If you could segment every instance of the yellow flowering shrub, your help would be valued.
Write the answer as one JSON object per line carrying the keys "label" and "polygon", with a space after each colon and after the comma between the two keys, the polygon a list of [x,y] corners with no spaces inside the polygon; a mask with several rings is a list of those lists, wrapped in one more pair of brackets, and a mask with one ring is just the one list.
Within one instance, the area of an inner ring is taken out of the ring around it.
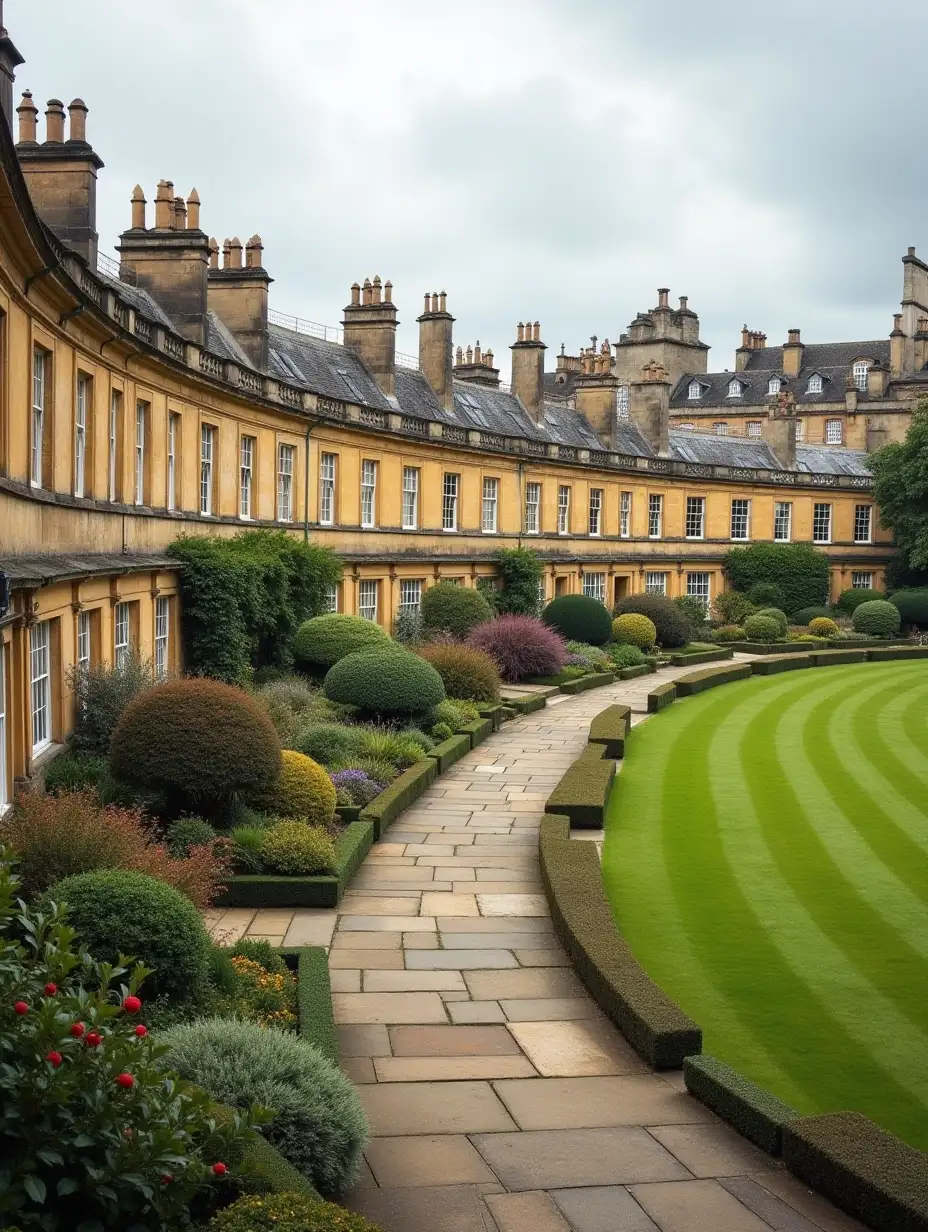
{"label": "yellow flowering shrub", "polygon": [[294,1030],[297,1021],[296,1004],[296,977],[288,971],[281,973],[271,973],[258,963],[242,955],[235,955],[231,960],[236,979],[236,987],[233,997],[237,1010],[242,1016],[257,1022],[266,1027],[274,1027],[285,1030]]}

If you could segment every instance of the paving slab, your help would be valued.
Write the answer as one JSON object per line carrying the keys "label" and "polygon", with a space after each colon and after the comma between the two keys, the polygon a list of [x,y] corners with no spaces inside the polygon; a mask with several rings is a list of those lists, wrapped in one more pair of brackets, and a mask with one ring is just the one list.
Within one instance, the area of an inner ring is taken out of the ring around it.
{"label": "paving slab", "polygon": [[422,1024],[448,1022],[443,1003],[437,992],[383,993],[333,993],[333,1010],[336,1023]]}
{"label": "paving slab", "polygon": [[508,1021],[514,1022],[529,1021],[572,1021],[586,1019],[602,1018],[601,1011],[588,996],[561,998],[533,998],[503,999],[499,1002]]}
{"label": "paving slab", "polygon": [[390,1038],[386,1026],[373,1024],[357,1025],[343,1024],[336,1027],[340,1058],[387,1056],[391,1055]]}
{"label": "paving slab", "polygon": [[329,957],[330,973],[340,969],[397,970],[404,970],[404,953],[399,949],[354,949],[340,948],[331,950]]}
{"label": "paving slab", "polygon": [[433,1027],[395,1027],[388,1033],[393,1055],[397,1057],[414,1056],[418,1057],[437,1056],[465,1056],[520,1055],[520,1048],[508,1030],[502,1026],[437,1026]]}
{"label": "paving slab", "polygon": [[447,942],[445,948],[431,951],[408,952],[406,956],[406,965],[410,970],[455,969],[459,971],[472,970],[518,968],[518,963],[512,952],[506,949],[457,949],[447,948]]}
{"label": "paving slab", "polygon": [[409,916],[357,915],[346,915],[339,918],[339,932],[427,932],[436,930],[436,923],[432,917]]}
{"label": "paving slab", "polygon": [[[568,1188],[585,1186],[683,1180],[690,1176],[686,1169],[644,1130],[638,1127],[510,1133],[480,1133],[472,1138],[472,1142],[509,1192],[544,1188]],[[374,1087],[361,1090],[362,1101]]]}
{"label": "paving slab", "polygon": [[379,1185],[386,1189],[426,1186],[445,1186],[461,1184],[496,1183],[496,1177],[465,1135],[433,1135],[373,1139],[365,1153],[367,1162]]}
{"label": "paving slab", "polygon": [[333,910],[295,910],[292,915],[288,926],[285,930],[284,945],[297,947],[310,946],[328,947],[332,939],[337,919],[337,912]]}
{"label": "paving slab", "polygon": [[453,1057],[392,1057],[378,1058],[374,1064],[377,1080],[384,1083],[395,1082],[426,1082],[471,1080],[516,1079],[533,1077],[537,1072],[523,1056],[457,1056]]}
{"label": "paving slab", "polygon": [[573,1232],[661,1232],[624,1186],[601,1186],[586,1188],[556,1190],[551,1193],[552,1199],[567,1219]]}
{"label": "paving slab", "polygon": [[478,970],[465,972],[464,979],[474,999],[526,999],[580,997],[586,996],[583,987],[572,971],[560,969],[526,969],[511,971]]}
{"label": "paving slab", "polygon": [[369,1120],[372,1137],[410,1135],[496,1133],[516,1129],[515,1124],[487,1081],[452,1081],[396,1084],[379,1084],[360,1090],[360,1098]]}
{"label": "paving slab", "polygon": [[469,1000],[461,1003],[452,1003],[447,1006],[452,1022],[456,1024],[470,1024],[503,1023],[507,1020],[500,1003],[494,1000],[486,1001],[473,1001]]}
{"label": "paving slab", "polygon": [[570,959],[564,951],[559,949],[513,949],[514,954],[520,966],[529,967],[570,967]]}
{"label": "paving slab", "polygon": [[744,1138],[728,1126],[718,1123],[650,1126],[650,1133],[698,1178],[714,1178],[779,1170],[774,1160],[753,1146]]}
{"label": "paving slab", "polygon": [[[378,992],[461,991],[465,991],[461,973],[456,970],[423,970],[410,969],[399,971],[369,970],[364,973],[364,992]],[[423,953],[428,955],[442,951],[413,951],[406,954],[407,964],[411,955]]]}
{"label": "paving slab", "polygon": [[611,1024],[601,1020],[566,1022],[527,1022],[510,1024],[510,1031],[526,1055],[543,1076],[594,1076],[645,1072],[647,1067]]}
{"label": "paving slab", "polygon": [[633,1197],[657,1223],[662,1232],[770,1232],[770,1225],[752,1212],[715,1180],[692,1180],[674,1184],[661,1183],[632,1185],[630,1191]]}
{"label": "paving slab", "polygon": [[566,1129],[636,1125],[661,1125],[699,1123],[713,1120],[712,1113],[690,1096],[680,1094],[653,1074],[613,1077],[543,1078],[496,1083],[496,1091],[520,1127],[525,1130]]}
{"label": "paving slab", "polygon": [[487,1226],[486,1209],[480,1185],[449,1186],[357,1190],[346,1202],[348,1208],[362,1214],[385,1232],[496,1232]]}
{"label": "paving slab", "polygon": [[546,898],[541,894],[497,894],[487,893],[478,895],[477,899],[481,914],[485,917],[545,917],[549,915]]}
{"label": "paving slab", "polygon": [[571,1232],[570,1227],[549,1195],[543,1192],[490,1195],[484,1199],[495,1221],[500,1232]]}
{"label": "paving slab", "polygon": [[478,915],[476,896],[468,894],[442,893],[433,893],[425,892],[422,897],[420,911],[421,915],[449,917]]}

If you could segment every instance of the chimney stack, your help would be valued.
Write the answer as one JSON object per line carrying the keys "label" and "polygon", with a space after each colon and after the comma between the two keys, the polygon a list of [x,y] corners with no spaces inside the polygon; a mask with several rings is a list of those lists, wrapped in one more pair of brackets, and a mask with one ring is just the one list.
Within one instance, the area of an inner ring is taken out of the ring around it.
{"label": "chimney stack", "polygon": [[658,305],[658,310],[670,310],[669,302],[670,288],[658,288],[658,294],[659,298]]}
{"label": "chimney stack", "polygon": [[519,322],[516,342],[512,347],[512,393],[519,399],[534,422],[540,424],[544,413],[544,355],[547,348],[540,340],[540,325],[538,321],[525,324]]}
{"label": "chimney stack", "polygon": [[494,366],[494,352],[490,349],[482,351],[479,340],[473,348],[468,346],[465,353],[459,345],[455,354],[454,379],[495,388],[499,387],[499,369]]}
{"label": "chimney stack", "polygon": [[890,335],[891,375],[896,378],[903,374],[904,367],[906,336],[902,326],[903,313],[896,313],[894,317],[894,327]]}
{"label": "chimney stack", "polygon": [[214,239],[209,240],[208,309],[216,314],[234,337],[255,369],[266,372],[268,363],[268,292],[272,280],[263,266],[263,244],[260,235],[253,235],[245,247],[246,259],[242,264],[242,245],[238,237],[225,241],[223,247],[224,267],[220,270],[218,245]]}
{"label": "chimney stack", "polygon": [[798,377],[803,365],[804,346],[801,341],[799,329],[792,328],[788,332],[788,338],[783,347],[783,370],[785,375],[793,378]]}
{"label": "chimney stack", "polygon": [[4,25],[3,16],[3,0],[0,0],[0,108],[11,131],[13,123],[13,89],[16,68],[24,63],[24,59],[12,42]]}
{"label": "chimney stack", "polygon": [[660,362],[653,360],[644,366],[639,379],[629,385],[629,417],[643,433],[653,451],[659,455],[666,456],[669,451],[670,398],[672,385],[665,368]]}
{"label": "chimney stack", "polygon": [[595,344],[582,356],[582,370],[575,383],[576,397],[576,408],[585,418],[606,449],[614,446],[617,415],[617,389],[621,381],[614,375],[612,349],[606,338],[597,354]]}
{"label": "chimney stack", "polygon": [[762,421],[762,437],[770,448],[780,468],[785,471],[796,470],[796,423],[794,394],[783,390],[778,396],[777,403],[773,413]]}
{"label": "chimney stack", "polygon": [[381,391],[388,399],[395,400],[396,393],[395,365],[397,318],[397,310],[392,301],[392,282],[382,284],[379,274],[372,281],[366,278],[362,289],[356,282],[351,289],[351,302],[344,308],[344,345],[354,350],[371,373]]}
{"label": "chimney stack", "polygon": [[425,294],[423,314],[418,318],[419,330],[419,365],[444,410],[453,409],[453,329],[454,319],[447,310],[446,292]]}

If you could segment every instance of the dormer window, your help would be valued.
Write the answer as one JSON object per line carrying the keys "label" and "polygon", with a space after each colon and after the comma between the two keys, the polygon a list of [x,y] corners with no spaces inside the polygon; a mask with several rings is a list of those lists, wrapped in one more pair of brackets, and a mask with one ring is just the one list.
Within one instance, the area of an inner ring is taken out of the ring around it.
{"label": "dormer window", "polygon": [[688,400],[699,400],[702,395],[702,385],[697,381],[692,381],[689,386],[688,393]]}
{"label": "dormer window", "polygon": [[854,386],[861,392],[866,392],[868,388],[868,377],[870,365],[867,361],[860,360],[855,362],[852,369]]}
{"label": "dormer window", "polygon": [[768,382],[767,391],[768,395],[777,395],[781,392],[782,383],[779,377],[773,376]]}
{"label": "dormer window", "polygon": [[807,393],[812,394],[821,394],[823,391],[823,381],[822,376],[816,373],[810,376],[807,385]]}
{"label": "dormer window", "polygon": [[734,379],[728,383],[727,397],[732,398],[742,397],[743,387],[741,381]]}

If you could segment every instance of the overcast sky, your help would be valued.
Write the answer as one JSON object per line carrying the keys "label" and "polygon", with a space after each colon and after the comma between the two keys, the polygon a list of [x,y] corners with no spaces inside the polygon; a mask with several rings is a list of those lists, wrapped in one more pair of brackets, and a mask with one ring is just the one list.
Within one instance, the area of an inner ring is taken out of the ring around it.
{"label": "overcast sky", "polygon": [[274,308],[325,323],[338,324],[351,282],[379,273],[393,281],[401,318],[399,349],[415,353],[423,291],[447,289],[457,342],[493,346],[505,370],[518,319],[540,319],[550,368],[561,341],[574,353],[594,334],[614,340],[665,284],[699,313],[712,369],[729,368],[743,321],[780,344],[788,327],[801,327],[806,342],[886,337],[901,294],[901,256],[912,243],[928,254],[928,161],[923,154],[928,82],[919,57],[928,37],[928,5],[922,0],[787,0],[761,6],[746,0],[468,0],[326,0],[168,0],[142,5],[117,0],[6,0],[5,23],[26,60],[16,81],[37,99],[83,97],[90,108],[89,136],[106,164],[99,181],[99,229],[104,252],[128,224],[130,190],[140,181],[151,204],[158,179],[200,190],[203,228],[218,238],[262,234]]}

